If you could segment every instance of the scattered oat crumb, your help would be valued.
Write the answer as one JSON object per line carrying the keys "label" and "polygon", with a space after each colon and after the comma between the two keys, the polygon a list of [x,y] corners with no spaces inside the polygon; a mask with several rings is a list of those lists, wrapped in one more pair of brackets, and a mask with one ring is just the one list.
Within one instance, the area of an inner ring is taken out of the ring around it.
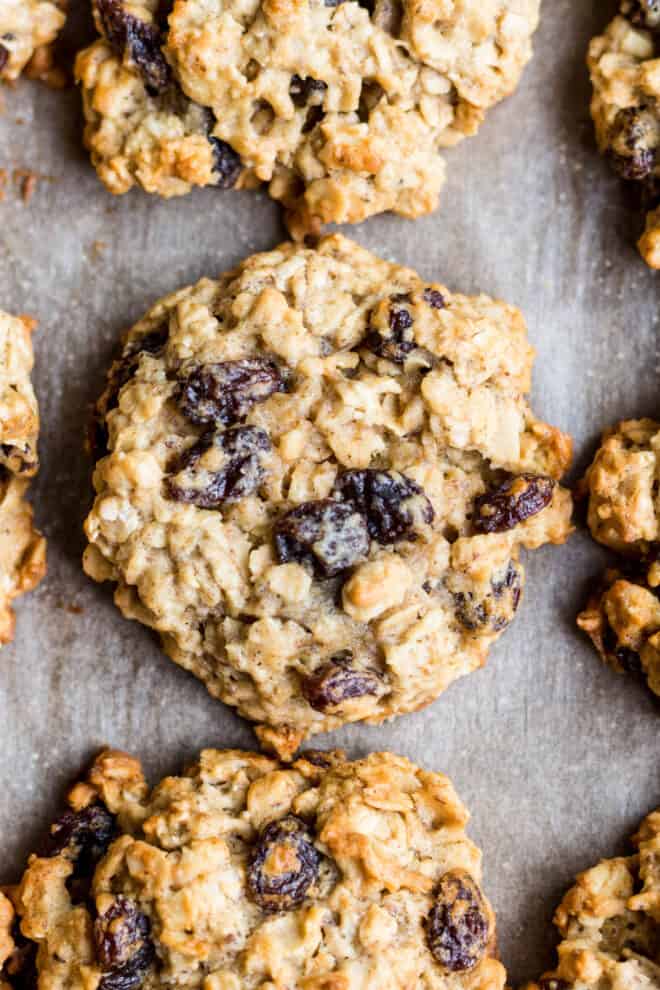
{"label": "scattered oat crumb", "polygon": [[107,242],[100,240],[93,241],[89,250],[89,256],[92,261],[100,260],[103,256],[103,254],[107,247]]}
{"label": "scattered oat crumb", "polygon": [[72,614],[76,615],[80,615],[84,613],[83,607],[72,603],[65,606],[66,611]]}
{"label": "scattered oat crumb", "polygon": [[28,169],[15,169],[13,172],[14,181],[20,186],[21,196],[24,204],[28,205],[32,198],[36,189],[38,178],[38,174]]}
{"label": "scattered oat crumb", "polygon": [[6,169],[2,168],[0,170],[0,202],[4,200],[8,181],[9,177]]}

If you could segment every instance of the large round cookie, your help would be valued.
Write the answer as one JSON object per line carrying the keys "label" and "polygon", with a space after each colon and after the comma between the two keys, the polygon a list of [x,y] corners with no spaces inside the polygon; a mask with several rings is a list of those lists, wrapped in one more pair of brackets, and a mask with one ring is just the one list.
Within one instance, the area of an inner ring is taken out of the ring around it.
{"label": "large round cookie", "polygon": [[69,810],[52,825],[49,843],[31,860],[19,885],[0,896],[0,986],[4,989],[35,986],[35,965],[43,990],[360,990],[503,990],[506,972],[496,957],[495,917],[481,889],[481,854],[464,832],[469,816],[446,776],[420,770],[403,758],[384,753],[347,763],[341,753],[311,752],[287,767],[265,757],[244,752],[207,750],[184,776],[167,778],[150,793],[136,759],[108,750],[99,756],[86,780],[72,789]]}
{"label": "large round cookie", "polygon": [[634,855],[606,860],[579,875],[575,886],[569,890],[556,912],[554,920],[562,939],[558,947],[558,966],[526,990],[655,990],[660,984],[660,808],[645,818],[633,839]]}
{"label": "large round cookie", "polygon": [[94,579],[117,581],[115,600],[125,614],[157,629],[170,656],[206,682],[207,688],[249,718],[272,727],[260,736],[281,753],[292,752],[306,735],[360,719],[375,721],[428,704],[455,679],[485,663],[488,648],[513,617],[524,583],[519,548],[564,541],[570,530],[571,496],[556,483],[570,460],[570,440],[559,431],[537,420],[526,402],[533,354],[519,310],[484,296],[469,298],[423,281],[412,271],[382,260],[342,236],[331,236],[315,250],[289,244],[256,256],[216,280],[204,280],[161,301],[130,331],[99,407],[99,433],[107,435],[109,455],[101,458],[93,474],[97,498],[86,523],[85,569]]}
{"label": "large round cookie", "polygon": [[17,596],[35,587],[45,573],[45,540],[34,527],[32,509],[25,497],[29,482],[38,470],[37,442],[39,425],[38,407],[30,379],[33,362],[31,335],[35,323],[26,317],[16,318],[0,311],[0,645],[13,639],[15,619],[11,604]]}
{"label": "large round cookie", "polygon": [[658,67],[660,28],[660,6],[656,0],[620,0],[620,14],[609,25],[604,34],[593,39],[589,48],[588,62],[593,88],[591,110],[599,146],[617,173],[625,180],[639,185],[642,200],[647,212],[646,230],[639,242],[639,249],[647,264],[654,268],[660,268],[660,77]]}
{"label": "large round cookie", "polygon": [[240,186],[268,183],[270,195],[286,205],[291,233],[300,237],[327,222],[355,222],[387,209],[412,218],[434,210],[445,175],[441,150],[476,132],[488,108],[513,91],[531,54],[531,37],[538,21],[540,0],[440,0],[368,0],[286,0],[179,0],[165,5],[158,0],[93,0],[100,40],[79,55],[77,67],[87,121],[86,140],[99,175],[113,193],[122,193],[135,184],[165,196],[184,194],[194,185]]}
{"label": "large round cookie", "polygon": [[48,80],[51,75],[52,65],[48,47],[53,42],[64,23],[66,0],[0,0],[0,80],[13,81],[27,68],[28,74]]}
{"label": "large round cookie", "polygon": [[618,567],[607,570],[602,581],[578,617],[578,625],[590,636],[603,660],[617,671],[643,675],[654,694],[660,694],[660,424],[649,419],[625,421],[604,433],[602,443],[585,477],[584,486],[588,499],[588,522],[594,539],[622,555]]}

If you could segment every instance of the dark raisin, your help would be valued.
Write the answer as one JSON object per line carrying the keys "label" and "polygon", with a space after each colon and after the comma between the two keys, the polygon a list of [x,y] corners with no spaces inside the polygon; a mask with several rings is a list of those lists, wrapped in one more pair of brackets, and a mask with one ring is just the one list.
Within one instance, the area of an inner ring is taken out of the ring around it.
{"label": "dark raisin", "polygon": [[322,577],[332,577],[356,564],[368,554],[370,544],[366,521],[352,506],[327,499],[303,504],[285,514],[276,524],[274,530],[275,549],[280,563],[295,562],[311,562]]}
{"label": "dark raisin", "polygon": [[490,591],[481,599],[475,591],[458,591],[452,593],[456,615],[461,624],[471,632],[490,631],[500,632],[511,622],[518,607],[521,595],[522,580],[520,567],[510,560],[501,578],[493,577],[490,583]]}
{"label": "dark raisin", "polygon": [[620,7],[621,13],[635,25],[639,27],[645,28],[653,31],[660,30],[660,0],[622,0]]}
{"label": "dark raisin", "polygon": [[427,920],[427,937],[429,948],[438,963],[451,972],[463,972],[472,969],[484,956],[490,936],[489,921],[481,892],[475,881],[464,872],[454,871],[445,874],[441,879],[435,892],[433,906]]}
{"label": "dark raisin", "polygon": [[619,666],[624,672],[635,675],[639,674],[643,674],[643,668],[640,656],[638,652],[628,647],[622,646],[619,643],[617,634],[610,624],[605,619],[605,624],[602,637],[602,642],[603,650],[608,659],[616,666]]}
{"label": "dark raisin", "polygon": [[389,472],[372,469],[356,469],[339,474],[335,486],[336,495],[359,511],[366,518],[369,535],[383,545],[406,540],[414,541],[421,530],[433,521],[435,513],[421,486],[399,472]]}
{"label": "dark raisin", "polygon": [[0,72],[5,67],[9,60],[10,55],[9,51],[4,45],[0,44]]}
{"label": "dark raisin", "polygon": [[97,917],[94,923],[94,939],[97,958],[103,973],[98,990],[131,990],[140,986],[155,958],[155,952],[150,933],[151,929],[149,919],[140,912],[132,899],[119,895],[105,912]]}
{"label": "dark raisin", "polygon": [[523,474],[516,476],[510,476],[494,489],[475,499],[474,526],[479,533],[497,533],[507,531],[543,510],[551,503],[556,482],[551,478],[529,474]]}
{"label": "dark raisin", "polygon": [[105,854],[116,833],[114,816],[101,804],[92,804],[78,811],[67,811],[52,825],[44,852],[45,856],[50,857],[62,854],[75,863],[77,872],[87,875],[92,873],[96,864]]}
{"label": "dark raisin", "polygon": [[413,325],[413,318],[407,309],[393,303],[389,310],[387,321],[387,328],[381,327],[371,327],[365,338],[364,343],[367,348],[377,355],[398,364],[403,365],[409,354],[417,347],[412,329]]}
{"label": "dark raisin", "polygon": [[213,148],[214,158],[213,172],[218,176],[216,187],[223,189],[229,189],[234,187],[239,177],[243,167],[240,157],[230,144],[216,137],[210,136],[209,140]]}
{"label": "dark raisin", "polygon": [[315,749],[308,749],[303,751],[298,755],[298,759],[304,760],[321,769],[328,769],[333,766],[336,761],[336,751],[326,751]]}
{"label": "dark raisin", "polygon": [[295,73],[291,78],[289,90],[289,94],[295,106],[301,108],[310,104],[318,105],[322,104],[327,87],[327,83],[309,76],[303,77]]}
{"label": "dark raisin", "polygon": [[249,426],[240,426],[221,432],[207,434],[177,458],[171,468],[172,476],[166,479],[166,490],[169,498],[207,509],[215,508],[226,502],[235,502],[253,493],[258,488],[264,476],[263,456],[272,449],[267,433],[260,428]]}
{"label": "dark raisin", "polygon": [[140,71],[148,90],[153,96],[167,88],[171,80],[171,70],[161,50],[162,36],[158,26],[143,21],[126,11],[125,0],[96,0],[96,4],[104,32],[110,44],[121,55],[127,54],[132,62]]}
{"label": "dark raisin", "polygon": [[438,310],[445,308],[446,304],[444,297],[440,291],[430,287],[424,288],[423,298],[431,307]]}
{"label": "dark raisin", "polygon": [[323,712],[336,707],[346,700],[371,695],[381,694],[382,681],[376,673],[366,670],[359,670],[351,666],[351,655],[342,653],[333,658],[319,669],[302,680],[302,694],[313,709]]}
{"label": "dark raisin", "polygon": [[657,156],[657,144],[658,138],[657,119],[654,112],[645,107],[628,107],[618,111],[609,135],[609,158],[614,169],[624,180],[639,181],[649,178],[655,167]]}
{"label": "dark raisin", "polygon": [[179,402],[182,411],[190,421],[198,425],[230,425],[245,417],[252,406],[266,400],[275,393],[285,391],[285,384],[281,370],[275,361],[269,358],[255,357],[202,366],[197,368],[182,381]]}
{"label": "dark raisin", "polygon": [[262,832],[249,858],[247,880],[249,893],[254,901],[268,913],[293,910],[302,904],[318,877],[321,857],[304,822],[295,816],[290,814],[283,818],[268,824]]}

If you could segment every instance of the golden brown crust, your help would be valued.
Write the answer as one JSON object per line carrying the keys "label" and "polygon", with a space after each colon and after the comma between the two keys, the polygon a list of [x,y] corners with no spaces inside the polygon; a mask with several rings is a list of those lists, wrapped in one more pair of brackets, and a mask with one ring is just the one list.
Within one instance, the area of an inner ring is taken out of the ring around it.
{"label": "golden brown crust", "polygon": [[66,0],[4,0],[0,6],[0,80],[15,81],[23,71],[30,78],[40,79],[50,85],[59,86],[63,81],[62,74],[55,68],[50,47],[65,22]]}

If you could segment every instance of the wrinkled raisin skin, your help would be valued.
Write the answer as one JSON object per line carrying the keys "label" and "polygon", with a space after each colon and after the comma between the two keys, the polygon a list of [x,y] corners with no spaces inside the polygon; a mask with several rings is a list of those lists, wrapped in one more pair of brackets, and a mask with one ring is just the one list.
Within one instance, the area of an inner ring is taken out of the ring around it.
{"label": "wrinkled raisin skin", "polygon": [[145,22],[124,10],[124,0],[97,0],[97,6],[104,32],[111,46],[121,55],[127,52],[131,60],[140,71],[150,95],[155,95],[167,88],[171,81],[171,70],[161,50],[162,36],[159,26]]}
{"label": "wrinkled raisin skin", "polygon": [[428,303],[431,308],[439,310],[446,308],[446,303],[444,297],[440,291],[429,287],[424,289],[423,296],[424,301]]}
{"label": "wrinkled raisin skin", "polygon": [[95,920],[93,932],[97,958],[103,971],[98,990],[133,990],[141,985],[147,972],[155,958],[155,950],[150,935],[150,923],[147,917],[139,911],[134,901],[124,896],[117,896],[111,906]]}
{"label": "wrinkled raisin skin", "polygon": [[321,712],[325,712],[340,705],[345,701],[361,697],[379,695],[382,684],[381,679],[373,671],[359,670],[351,666],[351,655],[342,653],[332,658],[329,663],[323,665],[320,669],[305,677],[302,682],[302,694],[313,709]]}
{"label": "wrinkled raisin skin", "polygon": [[616,173],[626,181],[640,181],[648,179],[654,170],[657,158],[657,149],[648,144],[655,139],[655,115],[645,107],[628,107],[620,110],[616,116],[609,137],[610,148],[608,152],[609,161]]}
{"label": "wrinkled raisin skin", "polygon": [[333,577],[353,566],[365,557],[369,550],[369,536],[365,520],[352,506],[339,503],[331,499],[326,499],[303,504],[285,514],[274,526],[274,544],[279,563],[298,562],[312,563],[320,577]]}
{"label": "wrinkled raisin skin", "polygon": [[[191,504],[204,509],[214,509],[225,503],[234,503],[256,491],[264,478],[263,455],[271,450],[271,443],[266,432],[258,427],[244,426],[231,428],[223,432],[207,434],[180,455],[170,467],[173,476],[166,478],[166,495],[173,500]],[[200,467],[200,461],[204,454],[216,447],[227,459],[219,471],[209,472]],[[200,472],[207,475],[205,487],[200,487],[195,484]]]}
{"label": "wrinkled raisin skin", "polygon": [[[290,814],[283,818],[268,824],[262,832],[249,858],[247,882],[250,896],[265,912],[271,913],[293,910],[302,904],[317,878],[322,857],[313,844],[310,833],[302,820]],[[290,862],[295,859],[298,863],[289,869],[278,872],[268,869],[268,858],[277,851],[281,852],[280,861]],[[290,856],[282,855],[286,851]]]}
{"label": "wrinkled raisin skin", "polygon": [[272,395],[285,390],[285,383],[281,370],[275,361],[269,358],[255,357],[202,366],[195,369],[181,382],[179,405],[185,416],[196,425],[231,425],[245,417],[252,406],[267,399]]}
{"label": "wrinkled raisin skin", "polygon": [[96,864],[105,854],[116,833],[114,816],[101,804],[92,804],[78,811],[68,811],[61,815],[52,826],[44,852],[44,856],[51,857],[62,854],[76,863],[76,872],[83,874],[91,874]]}
{"label": "wrinkled raisin skin", "polygon": [[309,76],[303,77],[295,73],[291,78],[289,93],[292,101],[296,107],[302,108],[310,104],[320,105],[323,101],[324,95],[327,90],[327,83]]}
{"label": "wrinkled raisin skin", "polygon": [[490,935],[488,919],[480,890],[470,876],[458,871],[445,873],[441,879],[435,892],[434,903],[427,920],[427,940],[431,952],[438,963],[451,972],[464,972],[474,968],[484,956]]}
{"label": "wrinkled raisin skin", "polygon": [[334,491],[341,500],[350,504],[365,517],[370,537],[382,544],[390,544],[405,540],[414,542],[421,528],[432,523],[435,514],[432,506],[420,485],[398,472],[389,472],[372,469],[357,469],[344,472],[338,476]]}
{"label": "wrinkled raisin skin", "polygon": [[551,503],[556,483],[551,478],[529,474],[523,474],[518,476],[510,476],[496,488],[475,499],[474,528],[481,533],[498,533],[508,531],[546,508]]}
{"label": "wrinkled raisin skin", "polygon": [[235,186],[243,167],[241,159],[237,152],[226,142],[218,138],[211,136],[209,140],[213,148],[214,160],[213,172],[218,176],[216,186],[221,189],[229,189]]}
{"label": "wrinkled raisin skin", "polygon": [[393,304],[389,313],[389,334],[385,334],[380,330],[372,330],[367,333],[364,343],[367,348],[375,354],[399,365],[403,365],[410,354],[417,347],[412,329],[413,325],[413,318],[407,309]]}

